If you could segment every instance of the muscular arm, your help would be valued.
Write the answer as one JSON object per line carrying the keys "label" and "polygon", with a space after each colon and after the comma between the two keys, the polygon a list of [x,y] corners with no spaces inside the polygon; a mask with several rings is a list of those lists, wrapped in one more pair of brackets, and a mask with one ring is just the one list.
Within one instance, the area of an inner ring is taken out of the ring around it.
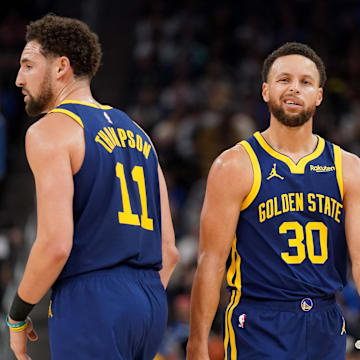
{"label": "muscular arm", "polygon": [[208,176],[206,193],[200,220],[200,239],[198,259],[198,265],[192,289],[191,300],[190,335],[188,342],[187,353],[189,360],[199,360],[209,359],[208,350],[208,338],[212,323],[218,306],[221,283],[224,276],[226,261],[230,251],[234,237],[242,202],[245,197],[249,192],[252,184],[252,169],[250,160],[242,146],[238,145],[224,153],[215,161]]}
{"label": "muscular arm", "polygon": [[346,236],[352,267],[352,273],[359,295],[360,293],[360,228],[358,224],[360,217],[360,188],[359,184],[360,174],[360,159],[356,156],[346,152],[342,152],[343,171],[344,193],[345,225]]}
{"label": "muscular arm", "polygon": [[175,238],[171,215],[166,184],[160,165],[158,168],[159,180],[160,191],[161,211],[162,235],[162,260],[163,268],[159,271],[161,280],[165,288],[166,288],[170,277],[175,267],[179,257],[177,249],[175,245]]}
{"label": "muscular arm", "polygon": [[29,129],[26,136],[26,150],[27,158],[35,179],[37,207],[37,235],[31,250],[24,274],[18,290],[20,296],[24,301],[34,304],[41,300],[59,275],[67,260],[72,247],[73,229],[73,215],[72,204],[74,187],[69,143],[75,141],[75,137],[81,130],[75,122],[66,116],[57,114],[51,114],[40,120]]}

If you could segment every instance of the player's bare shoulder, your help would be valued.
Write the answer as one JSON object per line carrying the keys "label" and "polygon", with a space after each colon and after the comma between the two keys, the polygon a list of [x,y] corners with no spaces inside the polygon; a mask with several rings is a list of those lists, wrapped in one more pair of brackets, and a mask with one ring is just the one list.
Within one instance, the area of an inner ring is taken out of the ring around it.
{"label": "player's bare shoulder", "polygon": [[83,130],[74,120],[65,114],[57,113],[50,113],[41,118],[29,127],[26,133],[25,142],[26,154],[30,164],[35,161],[45,161],[53,159],[54,156],[62,155],[72,157],[71,154],[79,154],[75,156],[81,156],[85,148]]}
{"label": "player's bare shoulder", "polygon": [[210,180],[219,182],[224,190],[242,198],[243,198],[250,192],[253,181],[253,172],[250,158],[244,147],[240,144],[237,144],[220,154],[215,160],[210,170],[208,182]]}
{"label": "player's bare shoulder", "polygon": [[342,149],[341,151],[342,163],[342,172],[344,188],[344,197],[354,187],[358,188],[358,184],[360,176],[360,158],[356,155],[352,153],[346,151]]}

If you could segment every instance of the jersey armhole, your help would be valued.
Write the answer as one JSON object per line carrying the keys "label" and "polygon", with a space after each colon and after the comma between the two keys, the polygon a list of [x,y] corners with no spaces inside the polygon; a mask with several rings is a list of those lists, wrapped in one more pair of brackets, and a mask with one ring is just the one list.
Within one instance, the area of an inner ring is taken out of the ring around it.
{"label": "jersey armhole", "polygon": [[[69,110],[61,108],[55,108],[48,112],[48,114],[53,113],[61,113],[66,115],[70,117],[84,129],[85,129],[84,125],[80,117],[76,114]],[[74,179],[81,171],[85,162],[86,156],[87,156],[86,147],[86,133],[84,130],[84,142],[85,148],[84,153],[84,157],[80,166],[78,170],[74,173],[73,174]]]}
{"label": "jersey armhole", "polygon": [[55,108],[48,112],[48,114],[51,113],[62,113],[67,115],[73,119],[83,128],[84,128],[84,125],[80,117],[74,113],[66,109],[59,108]]}
{"label": "jersey armhole", "polygon": [[241,141],[239,144],[243,146],[248,154],[250,158],[253,170],[253,182],[252,187],[249,193],[244,200],[240,209],[240,212],[244,210],[253,202],[257,195],[260,189],[262,176],[261,175],[261,171],[258,159],[255,153],[250,144],[246,141]]}
{"label": "jersey armhole", "polygon": [[342,165],[341,150],[339,146],[334,144],[333,146],[334,152],[334,162],[335,164],[337,181],[339,189],[341,196],[342,201],[343,199],[343,182],[342,169]]}

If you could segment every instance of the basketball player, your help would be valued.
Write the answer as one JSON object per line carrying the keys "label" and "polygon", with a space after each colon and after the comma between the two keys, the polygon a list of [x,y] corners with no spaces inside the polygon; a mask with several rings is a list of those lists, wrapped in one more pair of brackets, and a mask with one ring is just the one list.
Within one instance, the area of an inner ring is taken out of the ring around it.
{"label": "basketball player", "polygon": [[166,285],[177,261],[178,254],[174,244],[174,236],[165,182],[153,145],[147,135],[122,111],[99,103],[91,96],[90,83],[98,68],[101,57],[101,50],[97,35],[91,32],[85,24],[78,20],[48,15],[27,26],[26,45],[21,56],[16,85],[22,88],[27,113],[31,116],[47,113],[29,128],[26,137],[26,154],[36,182],[38,226],[36,238],[29,257],[23,277],[7,318],[10,334],[11,347],[18,359],[28,359],[26,352],[27,336],[31,341],[37,338],[28,315],[34,305],[43,297],[51,286],[53,290],[49,311],[49,329],[51,357],[56,360],[84,359],[153,359],[165,330],[167,319]]}
{"label": "basketball player", "polygon": [[352,260],[354,277],[360,290],[360,231],[357,222],[360,216],[360,162],[358,157],[342,150],[337,146],[312,133],[312,122],[316,107],[321,104],[326,76],[323,62],[310,47],[297,43],[287,43],[268,56],[264,63],[262,95],[270,110],[270,126],[262,133],[256,132],[253,136],[221,154],[215,161],[210,171],[201,218],[201,230],[198,266],[192,291],[190,339],[187,348],[188,360],[208,360],[208,336],[218,304],[220,285],[225,274],[230,295],[228,305],[224,311],[223,334],[225,359],[280,360],[336,360],[345,359],[346,328],[341,311],[333,295],[342,289],[346,282],[347,246]]}

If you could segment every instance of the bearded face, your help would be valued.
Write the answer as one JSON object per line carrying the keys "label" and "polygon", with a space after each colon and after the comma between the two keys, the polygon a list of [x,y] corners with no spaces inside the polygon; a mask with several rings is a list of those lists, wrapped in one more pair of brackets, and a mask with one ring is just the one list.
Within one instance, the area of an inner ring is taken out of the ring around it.
{"label": "bearded face", "polygon": [[300,127],[308,122],[312,118],[315,113],[316,109],[322,102],[323,90],[319,85],[320,75],[315,63],[310,59],[304,56],[295,54],[278,57],[272,65],[267,77],[267,81],[263,83],[263,100],[268,103],[268,107],[272,117],[285,126],[295,128]]}
{"label": "bearded face", "polygon": [[[49,103],[53,99],[53,94],[50,73],[50,69],[47,69],[42,80],[38,89],[39,94],[36,95],[32,94],[27,90],[29,99],[26,104],[25,109],[28,115],[32,117],[37,116],[45,112],[48,107]],[[26,90],[28,89],[23,89]]]}
{"label": "bearded face", "polygon": [[303,108],[300,112],[294,113],[285,110],[283,103],[278,104],[274,99],[270,98],[268,102],[268,107],[271,114],[280,122],[284,125],[290,127],[299,127],[306,123],[311,118],[312,118],[316,110],[316,105],[314,104],[305,108]]}

